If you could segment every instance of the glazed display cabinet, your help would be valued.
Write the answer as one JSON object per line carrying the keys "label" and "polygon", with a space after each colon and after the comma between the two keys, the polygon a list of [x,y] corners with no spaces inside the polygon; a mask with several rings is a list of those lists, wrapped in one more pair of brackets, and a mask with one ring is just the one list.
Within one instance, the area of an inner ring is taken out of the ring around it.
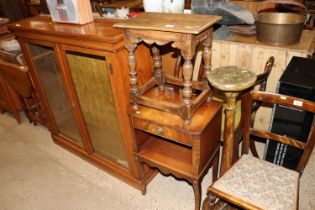
{"label": "glazed display cabinet", "polygon": [[[142,188],[139,176],[139,170],[133,156],[132,137],[131,125],[127,115],[129,103],[129,87],[127,53],[124,47],[123,34],[121,30],[111,28],[115,22],[97,20],[92,23],[82,26],[53,23],[49,17],[42,17],[38,16],[30,19],[21,21],[10,26],[20,42],[35,85],[49,120],[53,141],[58,144],[97,165],[138,189]],[[138,61],[139,68],[151,68],[151,62],[146,60],[150,53],[144,46],[140,46],[141,60]],[[153,177],[155,171],[146,169],[147,176]],[[140,81],[146,79],[144,74]]]}

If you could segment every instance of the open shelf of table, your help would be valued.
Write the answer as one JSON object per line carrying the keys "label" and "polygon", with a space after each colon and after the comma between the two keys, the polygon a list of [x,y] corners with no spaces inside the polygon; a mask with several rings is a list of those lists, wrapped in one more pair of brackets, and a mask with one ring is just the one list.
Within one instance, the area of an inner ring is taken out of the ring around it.
{"label": "open shelf of table", "polygon": [[[176,170],[180,171],[188,176],[193,175],[192,164],[192,148],[179,144],[175,142],[172,142],[166,139],[152,135],[147,133],[149,136],[145,143],[142,144],[137,155],[140,158],[150,162],[164,167],[172,170]],[[143,132],[142,130],[138,132]]]}

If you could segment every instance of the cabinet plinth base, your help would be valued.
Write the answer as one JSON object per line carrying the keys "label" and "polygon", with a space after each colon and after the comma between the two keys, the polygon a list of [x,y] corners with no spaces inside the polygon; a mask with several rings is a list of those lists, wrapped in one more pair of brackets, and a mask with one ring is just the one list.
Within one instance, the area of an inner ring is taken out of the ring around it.
{"label": "cabinet plinth base", "polygon": [[[53,142],[65,149],[69,151],[78,156],[84,160],[117,178],[122,181],[137,189],[141,191],[144,187],[141,181],[142,180],[137,179],[132,176],[130,176],[130,173],[128,169],[110,160],[108,160],[97,155],[88,155],[86,151],[74,143],[70,142],[72,141],[67,140],[63,137],[58,135],[52,135]],[[146,172],[147,182],[148,183],[156,176],[157,172],[156,170],[152,169],[149,168]]]}

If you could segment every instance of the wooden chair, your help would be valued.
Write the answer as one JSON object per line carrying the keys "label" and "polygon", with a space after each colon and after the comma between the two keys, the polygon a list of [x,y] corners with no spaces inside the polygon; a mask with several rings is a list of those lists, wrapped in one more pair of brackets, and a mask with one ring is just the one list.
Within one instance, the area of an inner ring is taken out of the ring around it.
{"label": "wooden chair", "polygon": [[[298,209],[299,179],[312,152],[315,142],[314,122],[306,143],[298,141],[289,137],[255,129],[252,126],[251,120],[252,106],[254,102],[259,101],[268,104],[277,104],[295,109],[304,110],[310,112],[315,113],[315,103],[313,102],[301,99],[295,97],[259,91],[252,91],[244,96],[244,105],[242,111],[244,111],[244,130],[242,146],[242,156],[226,173],[208,188],[208,192],[210,196],[208,204],[205,209],[215,207],[215,197],[216,197],[235,205],[245,209],[268,209],[287,210]],[[290,170],[274,164],[249,155],[249,143],[253,136],[259,137],[276,141],[301,149],[303,153],[297,166],[296,170]]]}
{"label": "wooden chair", "polygon": [[33,122],[36,126],[38,122],[46,126],[47,126],[47,121],[45,115],[41,106],[34,88],[30,79],[27,66],[11,63],[0,61],[0,72],[9,85],[21,96],[24,103],[24,110],[27,117],[32,124]]}
{"label": "wooden chair", "polygon": [[[270,56],[272,57],[269,57],[265,65],[263,73],[257,75],[257,79],[255,84],[254,87],[255,87],[259,86],[258,90],[261,91],[266,91],[267,81],[272,70],[274,63],[275,59],[274,56]],[[235,154],[238,154],[239,142],[242,138],[243,131],[244,125],[244,119],[241,114],[241,118],[240,121],[235,130],[235,142],[237,142],[237,146],[236,144],[234,148],[235,150]],[[257,101],[252,104],[252,109],[251,122],[253,126],[254,120],[254,118],[257,111],[260,107],[262,103],[259,101]],[[250,149],[252,153],[255,157],[258,157],[258,153],[254,142],[250,141]],[[244,96],[241,100],[241,104],[245,104],[245,99]],[[235,157],[234,161],[235,161],[239,158]],[[244,91],[248,93],[248,90]],[[245,93],[241,94],[244,95],[244,94]]]}

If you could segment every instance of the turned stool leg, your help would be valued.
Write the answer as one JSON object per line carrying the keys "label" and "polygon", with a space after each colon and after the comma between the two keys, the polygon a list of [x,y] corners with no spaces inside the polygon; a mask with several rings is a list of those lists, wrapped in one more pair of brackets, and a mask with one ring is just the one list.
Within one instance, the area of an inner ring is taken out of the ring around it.
{"label": "turned stool leg", "polygon": [[138,106],[136,102],[136,97],[139,92],[139,90],[137,84],[137,80],[136,61],[135,50],[137,46],[138,45],[131,43],[126,43],[126,47],[128,51],[128,58],[129,72],[130,90],[130,98],[133,110],[138,110]]}
{"label": "turned stool leg", "polygon": [[211,53],[212,41],[212,34],[213,33],[209,32],[206,37],[206,38],[203,43],[203,52],[202,52],[204,64],[203,69],[204,67],[204,81],[207,86],[208,84],[207,77],[211,71],[211,59],[212,51]]}
{"label": "turned stool leg", "polygon": [[152,50],[153,58],[154,72],[154,76],[157,81],[158,81],[158,85],[160,90],[164,90],[164,74],[162,68],[162,60],[160,55],[160,51],[158,47],[157,46],[153,46],[151,50]]}
{"label": "turned stool leg", "polygon": [[[204,63],[203,70],[204,68],[203,77],[204,85],[209,86],[209,84],[207,78],[211,71],[212,66],[211,65],[212,50],[211,52],[212,44],[212,29],[213,28],[209,29],[209,30],[203,43],[203,50],[202,54]],[[208,96],[207,100],[210,101],[211,101],[212,97],[212,93]]]}
{"label": "turned stool leg", "polygon": [[190,118],[191,113],[190,113],[192,102],[192,80],[193,66],[191,60],[192,60],[192,56],[185,56],[185,55],[183,56],[185,60],[183,66],[183,75],[184,79],[182,95],[183,95],[183,103],[185,104],[186,108],[184,115],[184,119],[186,124],[189,124]]}
{"label": "turned stool leg", "polygon": [[200,209],[201,201],[201,185],[200,181],[193,181],[192,185],[193,187],[195,199],[195,210],[199,210]]}

